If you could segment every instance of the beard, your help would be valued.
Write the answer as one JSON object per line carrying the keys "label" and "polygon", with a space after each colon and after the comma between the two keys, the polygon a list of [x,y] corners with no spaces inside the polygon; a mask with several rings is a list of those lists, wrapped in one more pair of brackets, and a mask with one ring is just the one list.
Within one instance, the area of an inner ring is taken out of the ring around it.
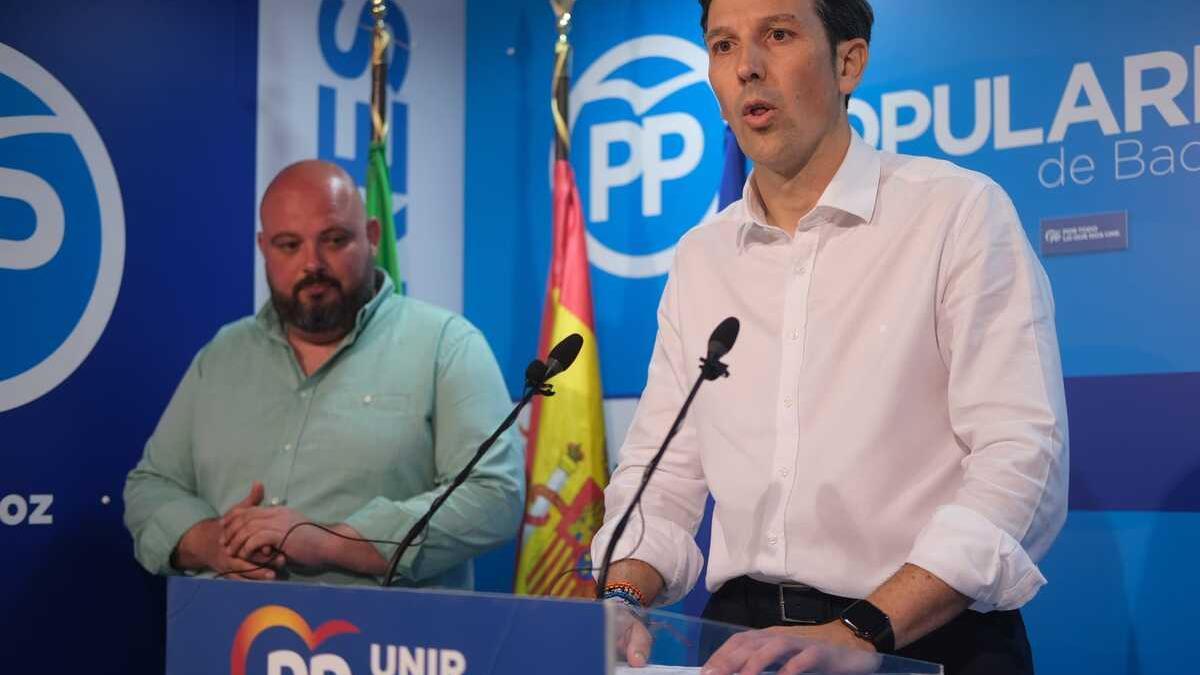
{"label": "beard", "polygon": [[[309,334],[334,334],[336,339],[348,334],[354,327],[358,313],[374,295],[373,266],[368,266],[355,285],[344,289],[339,281],[319,271],[306,276],[294,285],[289,295],[271,286],[271,302],[283,324]],[[327,289],[320,298],[304,302],[299,295],[305,288],[323,284]]]}

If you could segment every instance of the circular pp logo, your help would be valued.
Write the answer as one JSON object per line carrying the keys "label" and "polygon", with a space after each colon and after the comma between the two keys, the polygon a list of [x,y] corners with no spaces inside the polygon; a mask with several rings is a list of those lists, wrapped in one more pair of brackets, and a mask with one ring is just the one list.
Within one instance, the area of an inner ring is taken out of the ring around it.
{"label": "circular pp logo", "polygon": [[0,316],[4,316],[4,349],[0,351],[0,412],[35,400],[68,378],[90,353],[107,324],[116,300],[124,262],[124,215],[116,175],[103,142],[84,110],[55,77],[18,51],[0,43],[0,289]]}
{"label": "circular pp logo", "polygon": [[649,35],[628,40],[608,50],[587,67],[571,89],[569,111],[573,156],[578,172],[582,205],[588,225],[588,253],[591,264],[611,274],[627,278],[655,277],[668,273],[678,237],[716,211],[722,164],[722,125],[716,102],[707,83],[708,56],[702,46],[672,35]]}

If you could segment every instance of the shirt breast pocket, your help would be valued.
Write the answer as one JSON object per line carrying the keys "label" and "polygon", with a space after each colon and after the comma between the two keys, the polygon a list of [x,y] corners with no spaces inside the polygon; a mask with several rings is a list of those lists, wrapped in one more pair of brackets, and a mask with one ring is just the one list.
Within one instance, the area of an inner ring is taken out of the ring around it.
{"label": "shirt breast pocket", "polygon": [[431,446],[431,434],[428,423],[416,408],[414,397],[406,393],[383,393],[364,391],[340,391],[330,396],[330,424],[322,430],[329,436],[328,444],[341,450],[330,455],[346,468],[352,468],[367,475],[390,471],[409,464],[414,455],[419,456]]}

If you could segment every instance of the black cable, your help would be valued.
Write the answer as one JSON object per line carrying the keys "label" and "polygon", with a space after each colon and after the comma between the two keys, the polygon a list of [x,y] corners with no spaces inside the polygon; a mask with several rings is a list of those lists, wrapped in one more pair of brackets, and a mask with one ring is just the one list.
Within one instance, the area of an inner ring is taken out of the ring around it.
{"label": "black cable", "polygon": [[[628,524],[635,506],[640,508],[642,496],[647,487],[654,472],[665,453],[671,441],[680,430],[689,409],[701,385],[705,381],[728,376],[728,369],[718,358],[729,350],[727,345],[716,357],[710,353],[710,357],[701,359],[701,373],[694,383],[662,444],[645,469],[643,476],[630,504],[617,522],[600,564],[599,575],[597,579],[597,599],[602,598],[615,549]],[[720,331],[729,320],[734,322],[733,337],[728,342],[730,347],[736,336],[736,320],[731,318],[722,323],[716,330]],[[645,526],[643,517],[643,534]]]}
{"label": "black cable", "polygon": [[[284,554],[283,549],[290,535],[297,529],[304,526],[310,526],[346,540],[367,543],[399,546],[401,542],[392,540],[382,540],[351,536],[343,534],[329,527],[314,522],[306,521],[294,525],[286,531],[278,546],[270,546],[267,561],[246,569],[236,570],[228,570],[217,574],[212,578],[217,579],[234,574],[244,574],[270,567],[272,561],[277,557]],[[637,505],[637,511],[641,526],[638,539],[630,553],[630,558],[639,549],[644,540],[645,532],[645,517],[640,501]],[[571,566],[554,576],[556,580],[573,573],[586,574],[592,574],[599,571],[600,567],[578,568]],[[411,544],[418,545],[424,542],[428,535],[428,530],[422,532],[422,536]]]}
{"label": "black cable", "polygon": [[284,554],[283,549],[292,532],[301,527],[311,526],[343,539],[364,543],[398,545],[400,542],[389,540],[379,540],[346,535],[336,531],[329,527],[313,522],[305,521],[292,526],[287,530],[277,546],[269,546],[269,551],[267,561],[250,568],[241,570],[229,570],[216,574],[213,578],[220,578],[233,574],[244,574],[270,567],[272,561],[277,557]]}
{"label": "black cable", "polygon": [[[563,577],[573,573],[588,574],[593,574],[599,570],[599,567],[592,567],[588,568],[582,567],[569,567],[553,577],[555,581]],[[639,533],[638,539],[633,549],[627,557],[632,557],[640,547],[644,540],[645,528],[645,519],[641,504],[639,503],[637,509],[638,515],[641,521],[641,525],[642,529]]]}
{"label": "black cable", "polygon": [[428,510],[411,528],[401,541],[367,539],[342,534],[322,525],[312,522],[297,523],[288,529],[278,546],[270,546],[267,561],[244,570],[228,570],[218,574],[213,578],[219,578],[232,574],[243,574],[270,567],[272,561],[283,553],[283,547],[293,531],[302,526],[311,526],[347,540],[377,544],[388,544],[398,547],[390,558],[388,568],[383,577],[383,586],[390,586],[393,580],[402,554],[409,547],[423,543],[428,536],[427,528],[432,517],[454,490],[464,482],[476,464],[481,460],[484,453],[515,420],[520,411],[535,395],[553,396],[553,387],[544,383],[527,383],[527,388],[521,400],[503,424],[487,439],[483,442],[476,454],[447,487],[433,502]]}

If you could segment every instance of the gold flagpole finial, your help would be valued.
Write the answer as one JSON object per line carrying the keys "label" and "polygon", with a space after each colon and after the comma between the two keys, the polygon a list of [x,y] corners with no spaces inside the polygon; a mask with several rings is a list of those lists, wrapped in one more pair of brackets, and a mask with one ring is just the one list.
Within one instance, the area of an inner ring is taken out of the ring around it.
{"label": "gold flagpole finial", "polygon": [[375,19],[373,30],[372,55],[371,59],[372,69],[371,109],[372,113],[372,143],[382,142],[387,133],[386,99],[387,61],[388,48],[391,42],[391,35],[387,28],[385,19],[387,11],[386,0],[372,0],[372,13]]}
{"label": "gold flagpole finial", "polygon": [[560,40],[565,39],[565,35],[569,32],[571,26],[573,5],[575,4],[575,0],[549,0],[557,19],[557,23]]}
{"label": "gold flagpole finial", "polygon": [[567,89],[571,48],[568,37],[573,21],[573,8],[576,0],[549,0],[557,19],[556,24],[558,36],[555,46],[556,57],[552,85],[552,96],[551,105],[560,155],[565,157],[569,153],[570,137],[567,119]]}

